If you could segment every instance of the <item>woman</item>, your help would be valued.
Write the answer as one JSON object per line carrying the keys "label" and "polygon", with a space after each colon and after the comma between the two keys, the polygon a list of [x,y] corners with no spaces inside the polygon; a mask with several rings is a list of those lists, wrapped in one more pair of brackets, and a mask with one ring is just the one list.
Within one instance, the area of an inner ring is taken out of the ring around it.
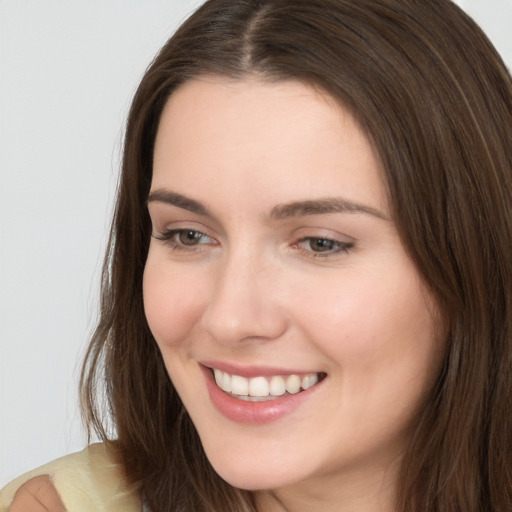
{"label": "woman", "polygon": [[[83,408],[88,423],[104,440],[63,469],[44,468],[36,485],[53,481],[68,510],[80,510],[84,489],[119,486],[93,505],[127,498],[124,508],[159,510],[226,510],[505,511],[512,507],[510,391],[512,382],[511,328],[512,80],[486,36],[448,0],[362,0],[356,3],[342,0],[213,0],[205,3],[170,39],[145,74],[130,110],[125,141],[123,169],[104,275],[101,318],[86,359],[82,377]],[[65,475],[83,474],[84,467],[97,478],[88,484],[65,482]],[[51,511],[62,505],[50,485]],[[116,430],[115,441],[109,441],[108,415]],[[107,466],[112,474],[96,477]],[[107,407],[99,398],[106,389]],[[11,498],[21,481],[8,490]]]}

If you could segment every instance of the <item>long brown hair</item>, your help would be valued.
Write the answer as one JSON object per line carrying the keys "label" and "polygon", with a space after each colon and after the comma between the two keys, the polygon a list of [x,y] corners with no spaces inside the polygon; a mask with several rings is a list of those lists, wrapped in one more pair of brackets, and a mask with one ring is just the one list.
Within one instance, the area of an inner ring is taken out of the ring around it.
{"label": "long brown hair", "polygon": [[393,215],[404,245],[440,305],[447,337],[447,355],[403,460],[397,491],[398,512],[510,512],[512,508],[512,197],[512,79],[496,51],[477,25],[449,0],[210,0],[197,10],[170,39],[147,70],[134,99],[127,123],[122,172],[108,251],[104,267],[100,321],[89,348],[82,375],[81,388],[85,421],[106,441],[113,438],[129,478],[137,486],[153,511],[255,511],[252,494],[229,486],[216,475],[205,456],[195,430],[167,374],[158,349],[145,320],[142,297],[142,279],[151,231],[146,205],[151,180],[153,147],[162,109],[172,92],[186,81],[207,73],[237,78],[252,74],[269,81],[295,79],[326,91],[356,117],[381,160]]}

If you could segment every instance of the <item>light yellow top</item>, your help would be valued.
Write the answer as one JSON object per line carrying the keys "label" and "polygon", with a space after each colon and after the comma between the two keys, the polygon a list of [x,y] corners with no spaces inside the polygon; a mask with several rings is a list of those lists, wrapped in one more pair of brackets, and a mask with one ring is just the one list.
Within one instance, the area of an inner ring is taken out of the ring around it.
{"label": "light yellow top", "polygon": [[87,447],[83,451],[62,457],[27,473],[15,479],[0,491],[0,512],[6,512],[16,492],[21,485],[35,476],[44,475],[49,475],[65,506],[67,512],[141,512],[141,504],[137,493],[129,490],[123,475],[122,469],[103,444],[94,444]]}

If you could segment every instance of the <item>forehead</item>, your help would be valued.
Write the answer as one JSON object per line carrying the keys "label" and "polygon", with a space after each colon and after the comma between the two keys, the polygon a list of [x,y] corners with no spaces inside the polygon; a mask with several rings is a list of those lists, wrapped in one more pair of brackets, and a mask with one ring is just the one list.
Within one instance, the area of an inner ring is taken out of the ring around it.
{"label": "forehead", "polygon": [[223,184],[236,185],[238,190],[260,194],[279,202],[294,200],[301,196],[325,197],[338,193],[357,201],[369,202],[376,208],[385,209],[386,201],[381,181],[379,164],[368,140],[352,116],[330,96],[298,81],[269,83],[254,79],[234,80],[211,77],[186,82],[169,99],[162,114],[155,145],[152,189],[170,187],[181,193],[189,194],[191,187],[205,195],[222,189]]}
{"label": "forehead", "polygon": [[[173,129],[173,123],[180,122],[179,131],[185,134],[184,130],[190,129],[195,132],[199,128],[214,130],[239,126],[247,129],[238,135],[246,141],[250,139],[251,133],[264,125],[267,132],[271,126],[276,127],[274,131],[294,125],[298,128],[307,125],[312,129],[332,129],[337,131],[345,124],[356,124],[351,115],[329,94],[299,81],[288,80],[271,83],[256,77],[237,80],[213,76],[206,76],[186,82],[172,93],[164,108],[157,136],[161,137]],[[279,132],[280,138],[284,138],[289,131]],[[247,131],[248,125],[253,126],[251,130]]]}

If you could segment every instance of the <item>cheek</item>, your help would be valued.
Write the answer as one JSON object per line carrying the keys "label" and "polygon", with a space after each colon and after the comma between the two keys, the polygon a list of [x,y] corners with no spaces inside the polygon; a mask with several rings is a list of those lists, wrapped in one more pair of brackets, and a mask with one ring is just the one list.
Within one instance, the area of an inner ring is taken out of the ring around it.
{"label": "cheek", "polygon": [[149,327],[161,350],[165,350],[166,346],[173,347],[184,342],[188,337],[188,335],[200,317],[206,297],[200,293],[201,288],[194,285],[189,278],[185,278],[182,272],[170,270],[169,265],[161,264],[153,259],[150,254],[144,272],[143,288],[144,308]]}
{"label": "cheek", "polygon": [[[434,301],[428,296],[415,271],[402,265],[400,273],[391,271],[373,272],[369,271],[362,275],[346,275],[338,287],[332,281],[328,289],[324,286],[322,299],[310,300],[296,296],[298,303],[308,303],[308,308],[302,308],[303,329],[308,330],[309,337],[328,358],[341,369],[345,384],[355,391],[378,395],[383,389],[401,389],[413,382],[416,390],[428,387],[442,357],[441,345],[437,339],[433,315],[435,311]],[[385,384],[395,382],[395,387]]]}

